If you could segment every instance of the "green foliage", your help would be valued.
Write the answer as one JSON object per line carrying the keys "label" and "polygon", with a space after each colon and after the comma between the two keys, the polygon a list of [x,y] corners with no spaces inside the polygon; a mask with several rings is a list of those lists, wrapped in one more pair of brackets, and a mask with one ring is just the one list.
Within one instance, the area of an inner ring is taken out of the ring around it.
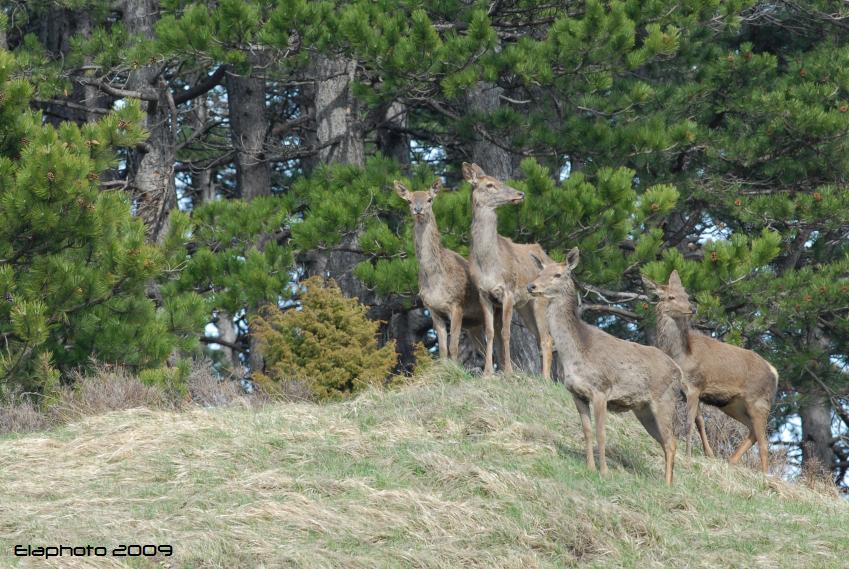
{"label": "green foliage", "polygon": [[324,283],[320,277],[314,277],[302,282],[304,290],[300,297],[300,308],[283,310],[269,305],[251,321],[252,332],[258,340],[258,346],[265,362],[264,372],[254,374],[254,379],[263,386],[273,392],[281,389],[281,384],[293,380],[305,383],[318,399],[332,399],[350,396],[370,385],[382,385],[396,361],[394,340],[379,348],[377,341],[379,323],[366,318],[366,307],[344,296],[334,282]]}
{"label": "green foliage", "polygon": [[423,342],[417,342],[414,349],[415,366],[414,371],[414,375],[421,376],[429,371],[433,370],[436,363],[436,361],[431,353],[427,349]]}
{"label": "green foliage", "polygon": [[57,378],[56,372],[85,364],[92,356],[141,368],[159,366],[174,348],[190,348],[201,320],[200,299],[191,294],[169,299],[166,307],[160,310],[145,293],[147,286],[164,277],[166,257],[162,248],[146,243],[142,222],[130,215],[130,203],[122,194],[99,191],[98,174],[116,164],[115,147],[136,145],[147,135],[139,125],[142,117],[138,104],[130,103],[94,123],[45,125],[40,114],[27,110],[32,89],[26,82],[9,77],[16,64],[8,52],[0,52],[0,209],[0,338],[0,386],[16,382],[28,389],[51,389]]}
{"label": "green foliage", "polygon": [[190,244],[192,252],[180,267],[179,276],[167,289],[175,294],[194,291],[205,296],[208,309],[217,308],[225,310],[231,315],[243,308],[254,310],[268,302],[275,302],[284,292],[291,278],[290,273],[293,261],[290,248],[280,244],[290,218],[284,200],[274,197],[261,197],[248,202],[239,200],[225,201],[211,201],[194,210],[190,216],[175,211],[172,215],[172,229],[165,246],[173,243],[174,250],[184,253],[186,243]]}
{"label": "green foliage", "polygon": [[188,394],[188,381],[191,371],[191,361],[187,359],[178,361],[176,366],[146,369],[141,371],[138,376],[139,380],[144,384],[153,387],[155,387],[168,394],[175,400],[184,399]]}

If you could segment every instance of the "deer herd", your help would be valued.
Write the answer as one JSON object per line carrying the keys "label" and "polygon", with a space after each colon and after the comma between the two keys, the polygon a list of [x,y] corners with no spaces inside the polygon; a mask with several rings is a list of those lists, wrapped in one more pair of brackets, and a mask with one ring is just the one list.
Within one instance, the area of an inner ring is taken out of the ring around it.
{"label": "deer herd", "polygon": [[642,278],[646,291],[656,295],[656,348],[620,339],[583,321],[579,316],[577,290],[572,274],[580,258],[577,247],[569,251],[565,263],[554,262],[538,244],[519,244],[497,233],[497,207],[522,202],[525,194],[484,172],[478,165],[463,163],[462,174],[472,187],[472,218],[469,260],[442,246],[432,204],[442,186],[438,181],[427,191],[412,192],[396,180],[395,190],[409,205],[413,217],[420,295],[433,320],[440,356],[458,360],[461,329],[465,328],[484,355],[484,376],[493,374],[496,347],[502,371],[511,373],[510,326],[514,309],[539,342],[543,375],[550,380],[553,352],[557,351],[562,381],[575,400],[583,431],[588,469],[596,471],[591,419],[594,415],[600,475],[606,475],[605,426],[607,412],[632,411],[649,434],[659,443],[664,451],[666,484],[672,484],[676,445],[673,429],[676,395],[683,394],[687,409],[686,449],[691,455],[692,426],[696,424],[706,456],[713,456],[699,402],[714,406],[749,428],[749,434],[729,459],[733,465],[757,442],[762,472],[768,473],[767,419],[777,390],[778,371],[758,354],[702,335],[690,328],[691,303],[677,271],[673,271],[666,286]]}

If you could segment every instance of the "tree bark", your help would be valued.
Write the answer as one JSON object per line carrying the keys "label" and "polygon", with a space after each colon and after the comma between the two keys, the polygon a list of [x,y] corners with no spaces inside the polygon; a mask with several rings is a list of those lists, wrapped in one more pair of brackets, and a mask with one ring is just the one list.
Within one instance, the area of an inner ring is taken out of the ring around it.
{"label": "tree bark", "polygon": [[319,161],[326,163],[338,163],[356,165],[364,165],[364,146],[362,125],[358,119],[358,106],[352,92],[352,83],[355,77],[357,65],[355,60],[317,55],[314,64],[317,79],[315,87],[315,110]]}
{"label": "tree bark", "polygon": [[[238,75],[232,70],[228,71],[226,82],[231,135],[236,153],[236,185],[240,197],[249,201],[258,196],[271,195],[271,170],[266,151],[266,138],[269,126],[266,109],[266,83],[264,77],[258,76],[255,65],[246,75]],[[258,56],[252,56],[250,60],[253,65],[260,64]]]}
{"label": "tree bark", "polygon": [[[215,174],[209,167],[191,172],[192,194],[192,206],[196,207],[206,202],[214,200],[216,196],[215,181]],[[193,99],[192,104],[192,111],[190,115],[191,126],[195,131],[203,128],[209,118],[209,112],[206,95]]]}
{"label": "tree bark", "polygon": [[[145,65],[130,73],[127,89],[155,94],[156,100],[143,102],[147,117],[145,127],[150,133],[150,137],[143,146],[135,151],[132,160],[132,178],[131,185],[137,214],[144,220],[149,241],[159,242],[168,231],[170,211],[177,204],[174,174],[174,166],[176,158],[176,117],[171,113],[174,103],[169,89],[156,65]],[[155,25],[159,12],[159,0],[126,0],[123,4],[123,20],[128,32],[153,39]]]}
{"label": "tree bark", "polygon": [[803,397],[799,411],[802,424],[802,438],[803,466],[808,472],[830,476],[833,468],[835,455],[832,446],[833,439],[831,406],[828,396],[817,387]]}
{"label": "tree bark", "polygon": [[[86,109],[85,118],[85,122],[95,122],[100,116],[95,110],[104,107],[108,107],[108,103],[104,103],[104,97],[97,87],[89,84],[75,86],[75,96]],[[91,14],[88,10],[83,10],[78,13],[77,22],[77,33],[86,38],[90,37],[92,30]],[[92,65],[93,59],[90,55],[86,55],[83,60],[85,65]]]}
{"label": "tree bark", "polygon": [[[503,180],[513,177],[513,161],[511,153],[477,133],[471,146],[471,156],[473,161],[483,168],[487,174]],[[466,92],[466,101],[468,112],[477,115],[489,115],[497,111],[500,106],[500,96],[503,91],[500,87],[489,83],[479,82]]]}
{"label": "tree bark", "polygon": [[377,141],[379,150],[386,156],[405,166],[410,165],[410,143],[409,136],[399,131],[407,126],[407,112],[405,106],[398,102],[394,102],[382,109],[378,120]]}

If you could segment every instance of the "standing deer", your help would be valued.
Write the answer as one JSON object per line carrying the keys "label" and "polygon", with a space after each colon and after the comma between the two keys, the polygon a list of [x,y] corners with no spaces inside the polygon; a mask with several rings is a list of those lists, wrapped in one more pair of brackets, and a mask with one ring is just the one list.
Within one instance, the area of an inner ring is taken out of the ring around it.
{"label": "standing deer", "polygon": [[676,445],[673,429],[675,398],[682,373],[678,365],[657,348],[642,345],[620,339],[582,321],[577,312],[576,289],[571,274],[579,259],[579,249],[574,248],[568,252],[566,264],[553,263],[543,264],[543,260],[533,257],[543,272],[527,287],[531,295],[548,299],[547,318],[558,354],[564,383],[573,396],[582,422],[587,464],[590,470],[596,471],[592,443],[591,406],[595,421],[601,475],[607,475],[605,451],[605,424],[607,411],[620,412],[631,410],[648,432],[663,448],[665,459],[665,479],[667,484],[672,484]]}
{"label": "standing deer", "polygon": [[728,460],[734,465],[757,441],[762,472],[768,474],[768,456],[767,425],[769,413],[777,391],[778,374],[775,368],[755,352],[724,343],[693,331],[690,327],[689,318],[692,313],[688,297],[677,271],[672,271],[667,287],[644,279],[644,284],[649,291],[658,295],[659,301],[656,307],[657,333],[656,344],[682,367],[685,379],[683,385],[687,401],[687,453],[691,453],[691,435],[693,423],[697,424],[706,456],[714,456],[704,429],[704,423],[699,406],[700,401],[717,407],[726,414],[748,427],[750,433]]}
{"label": "standing deer", "polygon": [[516,244],[512,240],[498,235],[496,210],[499,206],[521,202],[525,198],[523,193],[488,175],[476,164],[462,163],[463,177],[472,184],[472,217],[470,263],[470,274],[477,288],[483,313],[486,342],[484,375],[493,374],[493,347],[495,336],[495,303],[501,306],[501,337],[504,369],[506,373],[512,373],[512,362],[510,352],[510,326],[514,308],[518,311],[523,321],[536,337],[539,343],[542,356],[542,373],[547,378],[551,378],[551,368],[553,345],[545,315],[547,301],[543,298],[531,299],[526,288],[539,272],[531,260],[531,254],[547,261],[551,260],[538,244]]}
{"label": "standing deer", "polygon": [[394,182],[395,190],[400,197],[409,203],[414,220],[414,238],[416,255],[419,265],[419,292],[425,307],[430,311],[437,336],[440,356],[444,358],[459,359],[459,343],[462,323],[466,320],[467,325],[476,327],[474,336],[479,336],[482,313],[477,292],[469,273],[469,262],[458,254],[442,246],[432,206],[434,200],[442,184],[437,180],[428,191],[412,192],[398,181]]}

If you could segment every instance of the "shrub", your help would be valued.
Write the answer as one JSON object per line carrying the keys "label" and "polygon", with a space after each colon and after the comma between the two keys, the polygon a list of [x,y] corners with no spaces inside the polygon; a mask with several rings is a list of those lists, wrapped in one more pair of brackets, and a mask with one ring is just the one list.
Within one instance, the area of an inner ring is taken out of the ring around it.
{"label": "shrub", "polygon": [[274,306],[266,308],[251,322],[251,329],[258,341],[258,348],[265,361],[265,370],[254,374],[254,378],[267,392],[281,393],[289,382],[303,382],[317,399],[339,398],[349,396],[367,386],[383,384],[396,360],[394,341],[380,347],[376,341],[379,323],[366,318],[366,308],[355,299],[346,298],[333,281],[325,282],[318,276],[305,280],[299,308],[282,310]]}
{"label": "shrub", "polygon": [[50,426],[50,421],[48,417],[39,410],[38,406],[28,399],[21,398],[19,402],[12,400],[4,403],[0,403],[0,436],[12,433],[24,433],[43,430]]}
{"label": "shrub", "polygon": [[210,360],[204,359],[193,361],[187,380],[187,386],[190,399],[193,404],[205,407],[214,407],[227,406],[235,404],[242,404],[248,406],[258,406],[264,404],[264,398],[259,394],[247,396],[239,384],[234,378],[225,376],[221,377],[216,372]]}
{"label": "shrub", "polygon": [[123,367],[105,364],[97,364],[84,375],[80,370],[71,374],[72,384],[59,389],[56,399],[49,407],[48,414],[55,418],[56,422],[63,423],[76,420],[84,417],[102,414],[112,411],[143,407],[151,409],[172,408],[177,404],[160,388],[146,384]]}

